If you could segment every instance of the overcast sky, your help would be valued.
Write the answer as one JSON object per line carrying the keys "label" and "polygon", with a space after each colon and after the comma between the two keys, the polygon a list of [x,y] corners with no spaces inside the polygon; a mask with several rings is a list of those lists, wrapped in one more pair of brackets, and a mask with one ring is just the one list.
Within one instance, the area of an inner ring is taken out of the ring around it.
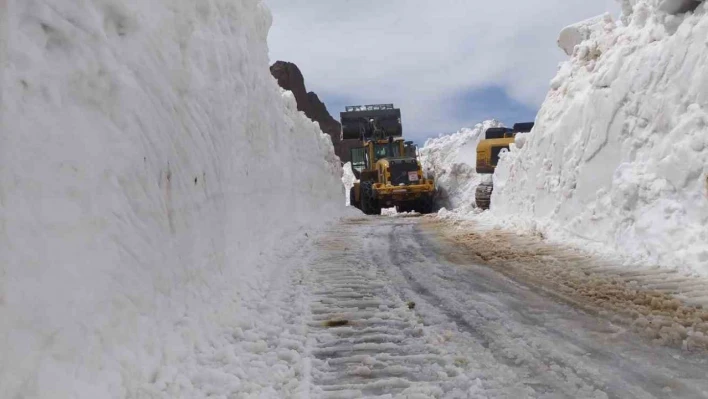
{"label": "overcast sky", "polygon": [[612,0],[526,0],[504,1],[462,0],[266,0],[275,18],[269,37],[270,61],[282,60],[296,63],[303,72],[308,90],[316,92],[337,120],[345,105],[393,103],[402,110],[405,137],[422,143],[427,137],[453,132],[486,119],[496,118],[510,125],[518,121],[533,120],[560,62],[567,57],[556,45],[557,35],[563,26],[607,12],[617,15],[620,7]]}

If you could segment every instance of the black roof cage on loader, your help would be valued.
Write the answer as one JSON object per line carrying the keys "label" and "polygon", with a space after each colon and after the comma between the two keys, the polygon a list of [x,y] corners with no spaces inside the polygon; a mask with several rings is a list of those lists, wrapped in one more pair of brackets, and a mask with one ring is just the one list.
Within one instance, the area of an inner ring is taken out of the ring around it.
{"label": "black roof cage on loader", "polygon": [[402,136],[401,114],[400,109],[395,108],[392,104],[374,104],[376,105],[353,106],[347,106],[345,112],[341,112],[340,116],[342,127],[343,139],[386,139],[390,137],[398,137]]}

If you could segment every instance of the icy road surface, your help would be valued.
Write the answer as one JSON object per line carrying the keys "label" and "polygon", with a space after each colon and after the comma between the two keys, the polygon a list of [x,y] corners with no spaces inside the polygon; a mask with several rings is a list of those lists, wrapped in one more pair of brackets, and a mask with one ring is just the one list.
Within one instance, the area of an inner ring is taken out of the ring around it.
{"label": "icy road surface", "polygon": [[309,302],[309,312],[305,310],[306,337],[304,371],[311,398],[401,397],[406,398],[691,398],[708,397],[708,357],[659,346],[603,319],[577,310],[534,289],[512,281],[492,270],[463,260],[463,256],[449,256],[458,250],[436,237],[436,233],[425,229],[416,217],[354,218],[339,224],[312,240],[312,247],[305,251],[309,261],[297,274],[302,288],[301,297]]}

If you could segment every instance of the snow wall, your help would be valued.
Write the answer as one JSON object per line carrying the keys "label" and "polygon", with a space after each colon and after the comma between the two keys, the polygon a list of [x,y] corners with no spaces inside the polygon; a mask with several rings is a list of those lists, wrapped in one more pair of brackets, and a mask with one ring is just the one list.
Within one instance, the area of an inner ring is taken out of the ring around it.
{"label": "snow wall", "polygon": [[[0,235],[0,391],[3,397],[99,398],[112,397],[192,397],[258,394],[258,379],[274,373],[278,363],[252,365],[228,375],[204,371],[194,359],[214,351],[260,314],[259,296],[281,266],[264,260],[310,228],[339,215],[343,208],[342,169],[327,135],[297,110],[293,96],[280,90],[270,74],[266,40],[272,16],[259,0],[150,0],[125,2],[118,0],[1,0],[0,5]],[[242,359],[225,351],[214,364],[235,364]]]}
{"label": "snow wall", "polygon": [[500,219],[518,217],[539,222],[546,229],[581,237],[667,267],[708,275],[708,49],[708,6],[704,2],[693,13],[670,15],[664,10],[678,11],[687,2],[624,0],[622,24],[615,23],[610,16],[603,16],[603,24],[592,18],[586,27],[571,27],[583,33],[583,40],[574,47],[570,59],[563,64],[539,113],[533,133],[520,136],[519,145],[502,159],[494,177],[495,185],[491,206],[493,215]]}

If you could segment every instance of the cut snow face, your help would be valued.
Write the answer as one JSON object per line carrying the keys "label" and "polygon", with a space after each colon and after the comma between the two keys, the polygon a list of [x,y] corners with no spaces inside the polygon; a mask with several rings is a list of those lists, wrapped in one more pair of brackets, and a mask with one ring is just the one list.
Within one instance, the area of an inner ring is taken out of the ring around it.
{"label": "cut snow face", "polygon": [[666,13],[667,2],[624,1],[624,26],[612,23],[606,16],[601,23],[581,24],[585,33],[581,42],[573,46],[571,59],[562,65],[538,117],[534,132],[526,137],[524,148],[513,148],[500,162],[495,175],[495,188],[491,206],[492,214],[500,219],[514,217],[541,222],[563,234],[584,238],[663,266],[708,275],[708,199],[706,181],[708,173],[708,76],[707,56],[708,19],[705,2],[692,13],[673,16]]}
{"label": "cut snow face", "polygon": [[636,6],[640,10],[647,8],[647,7],[667,14],[674,15],[690,12],[696,10],[703,2],[703,0],[617,0],[621,3],[624,16],[623,15],[623,20],[627,21],[631,18]]}
{"label": "cut snow face", "polygon": [[607,14],[599,16],[580,22],[568,26],[561,31],[557,42],[559,47],[569,56],[573,54],[575,47],[584,41],[592,38],[598,33],[602,31],[607,24],[609,29],[614,28],[614,22],[610,16]]}
{"label": "cut snow face", "polygon": [[[292,93],[281,91],[269,72],[266,39],[272,17],[259,1],[215,1],[157,0],[133,1],[11,0],[0,7],[1,108],[0,113],[0,330],[0,385],[3,397],[202,397],[209,394],[242,397],[242,389],[255,396],[272,388],[271,364],[239,366],[250,360],[223,349],[233,340],[249,340],[253,354],[263,352],[265,330],[249,331],[264,318],[263,287],[277,285],[283,263],[263,261],[269,256],[342,211],[341,169],[328,136],[297,110]],[[216,362],[227,364],[232,373],[209,369]]]}
{"label": "cut snow face", "polygon": [[476,150],[479,142],[488,128],[501,126],[501,122],[490,120],[477,125],[473,128],[464,128],[456,133],[427,140],[424,147],[419,150],[424,171],[436,179],[437,197],[437,206],[454,209],[465,207],[470,208],[474,206],[474,191],[484,177],[476,173]]}

